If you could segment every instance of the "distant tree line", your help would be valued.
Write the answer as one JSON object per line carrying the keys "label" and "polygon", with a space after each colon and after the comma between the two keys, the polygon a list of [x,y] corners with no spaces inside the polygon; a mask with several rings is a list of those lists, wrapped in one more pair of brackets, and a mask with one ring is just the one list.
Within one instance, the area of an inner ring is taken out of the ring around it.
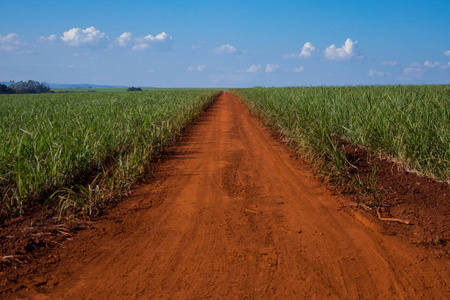
{"label": "distant tree line", "polygon": [[137,87],[131,87],[126,90],[127,91],[141,91],[143,90],[139,87],[135,88]]}
{"label": "distant tree line", "polygon": [[15,90],[3,84],[0,84],[0,94],[15,94],[16,92]]}
{"label": "distant tree line", "polygon": [[28,94],[49,93],[53,93],[50,88],[48,84],[44,82],[42,83],[33,80],[29,80],[27,81],[21,81],[17,82],[11,81],[9,86],[3,85],[5,84],[0,84],[0,94]]}

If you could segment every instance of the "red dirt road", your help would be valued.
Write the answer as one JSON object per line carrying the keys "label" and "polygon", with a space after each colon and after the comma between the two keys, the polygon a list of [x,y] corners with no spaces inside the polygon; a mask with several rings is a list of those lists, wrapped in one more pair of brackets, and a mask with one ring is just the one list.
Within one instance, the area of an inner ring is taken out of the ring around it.
{"label": "red dirt road", "polygon": [[88,229],[81,232],[42,261],[42,266],[30,272],[29,278],[23,277],[20,289],[3,293],[4,297],[91,299],[144,298],[227,298],[277,298],[281,299],[314,298],[409,298],[450,299],[450,264],[448,259],[438,258],[429,250],[410,244],[407,239],[384,232],[378,221],[349,208],[345,199],[331,195],[324,186],[310,175],[307,168],[294,158],[286,147],[272,138],[260,121],[253,117],[240,102],[228,93],[223,93],[180,143],[174,147],[158,167],[154,179],[133,191],[133,195]]}

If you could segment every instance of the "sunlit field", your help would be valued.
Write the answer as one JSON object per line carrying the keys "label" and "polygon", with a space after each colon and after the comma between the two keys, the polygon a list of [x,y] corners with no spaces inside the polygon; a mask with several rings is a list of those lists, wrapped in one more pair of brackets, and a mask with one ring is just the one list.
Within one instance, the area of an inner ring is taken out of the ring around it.
{"label": "sunlit field", "polygon": [[409,168],[438,179],[446,181],[450,180],[450,85],[423,85],[421,86],[374,86],[338,87],[267,88],[239,89],[230,91],[242,99],[253,111],[287,136],[299,151],[322,158],[329,162],[338,171],[346,162],[337,138],[362,146],[378,154],[388,156],[401,162]]}
{"label": "sunlit field", "polygon": [[116,195],[138,180],[146,170],[153,155],[168,145],[180,134],[181,130],[195,118],[211,103],[220,92],[216,90],[159,90],[155,91],[129,92],[106,91],[87,93],[42,94],[36,95],[0,95],[0,192],[2,203],[10,212],[21,213],[27,201],[40,201],[48,204],[56,201],[60,207],[80,209],[89,214],[98,205],[110,196]]}

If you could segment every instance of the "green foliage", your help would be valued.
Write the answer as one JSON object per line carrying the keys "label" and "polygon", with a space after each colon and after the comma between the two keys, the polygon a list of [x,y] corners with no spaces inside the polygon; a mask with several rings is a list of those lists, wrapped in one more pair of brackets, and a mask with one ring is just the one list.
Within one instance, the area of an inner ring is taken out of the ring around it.
{"label": "green foliage", "polygon": [[45,200],[49,203],[61,202],[61,207],[69,207],[91,214],[99,204],[127,189],[147,171],[149,162],[153,155],[168,145],[180,134],[181,130],[215,99],[220,92],[216,90],[177,90],[175,91],[147,91],[140,93],[114,92],[26,95],[3,95],[0,104],[0,183],[0,200],[13,212],[21,212],[26,201]]}
{"label": "green foliage", "polygon": [[326,169],[345,177],[348,163],[338,141],[342,139],[368,148],[376,153],[390,156],[404,163],[410,168],[445,181],[450,181],[450,85],[424,86],[380,86],[334,87],[272,88],[260,88],[232,90],[231,92],[239,96],[250,108],[283,133],[301,152],[309,155],[313,160],[317,160],[327,165]]}
{"label": "green foliage", "polygon": [[131,87],[126,90],[127,91],[141,91],[143,90],[139,87],[135,88],[137,87]]}
{"label": "green foliage", "polygon": [[41,83],[36,81],[30,80],[26,81],[21,81],[17,82],[11,81],[9,88],[13,89],[16,93],[21,94],[34,94],[45,93],[49,93],[52,91],[51,90],[47,83]]}
{"label": "green foliage", "polygon": [[0,94],[15,94],[16,92],[15,90],[3,84],[0,84]]}

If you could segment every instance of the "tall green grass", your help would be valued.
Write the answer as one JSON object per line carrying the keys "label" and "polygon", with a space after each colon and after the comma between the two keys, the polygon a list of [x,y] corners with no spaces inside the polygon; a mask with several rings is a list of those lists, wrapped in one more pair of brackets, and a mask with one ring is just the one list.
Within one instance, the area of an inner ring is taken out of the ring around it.
{"label": "tall green grass", "polygon": [[11,213],[21,213],[27,201],[41,200],[48,203],[49,199],[60,202],[61,207],[75,207],[89,213],[107,198],[125,190],[145,173],[152,155],[161,150],[179,135],[180,131],[211,103],[220,92],[216,90],[174,90],[172,91],[114,92],[25,95],[0,95],[0,199]]}
{"label": "tall green grass", "polygon": [[329,170],[345,174],[348,166],[344,152],[337,139],[343,139],[355,144],[363,146],[376,153],[397,159],[410,168],[444,181],[450,181],[450,85],[439,85],[429,86],[374,86],[338,87],[267,88],[237,89],[230,91],[240,97],[250,108],[283,133],[300,151],[327,163]]}

